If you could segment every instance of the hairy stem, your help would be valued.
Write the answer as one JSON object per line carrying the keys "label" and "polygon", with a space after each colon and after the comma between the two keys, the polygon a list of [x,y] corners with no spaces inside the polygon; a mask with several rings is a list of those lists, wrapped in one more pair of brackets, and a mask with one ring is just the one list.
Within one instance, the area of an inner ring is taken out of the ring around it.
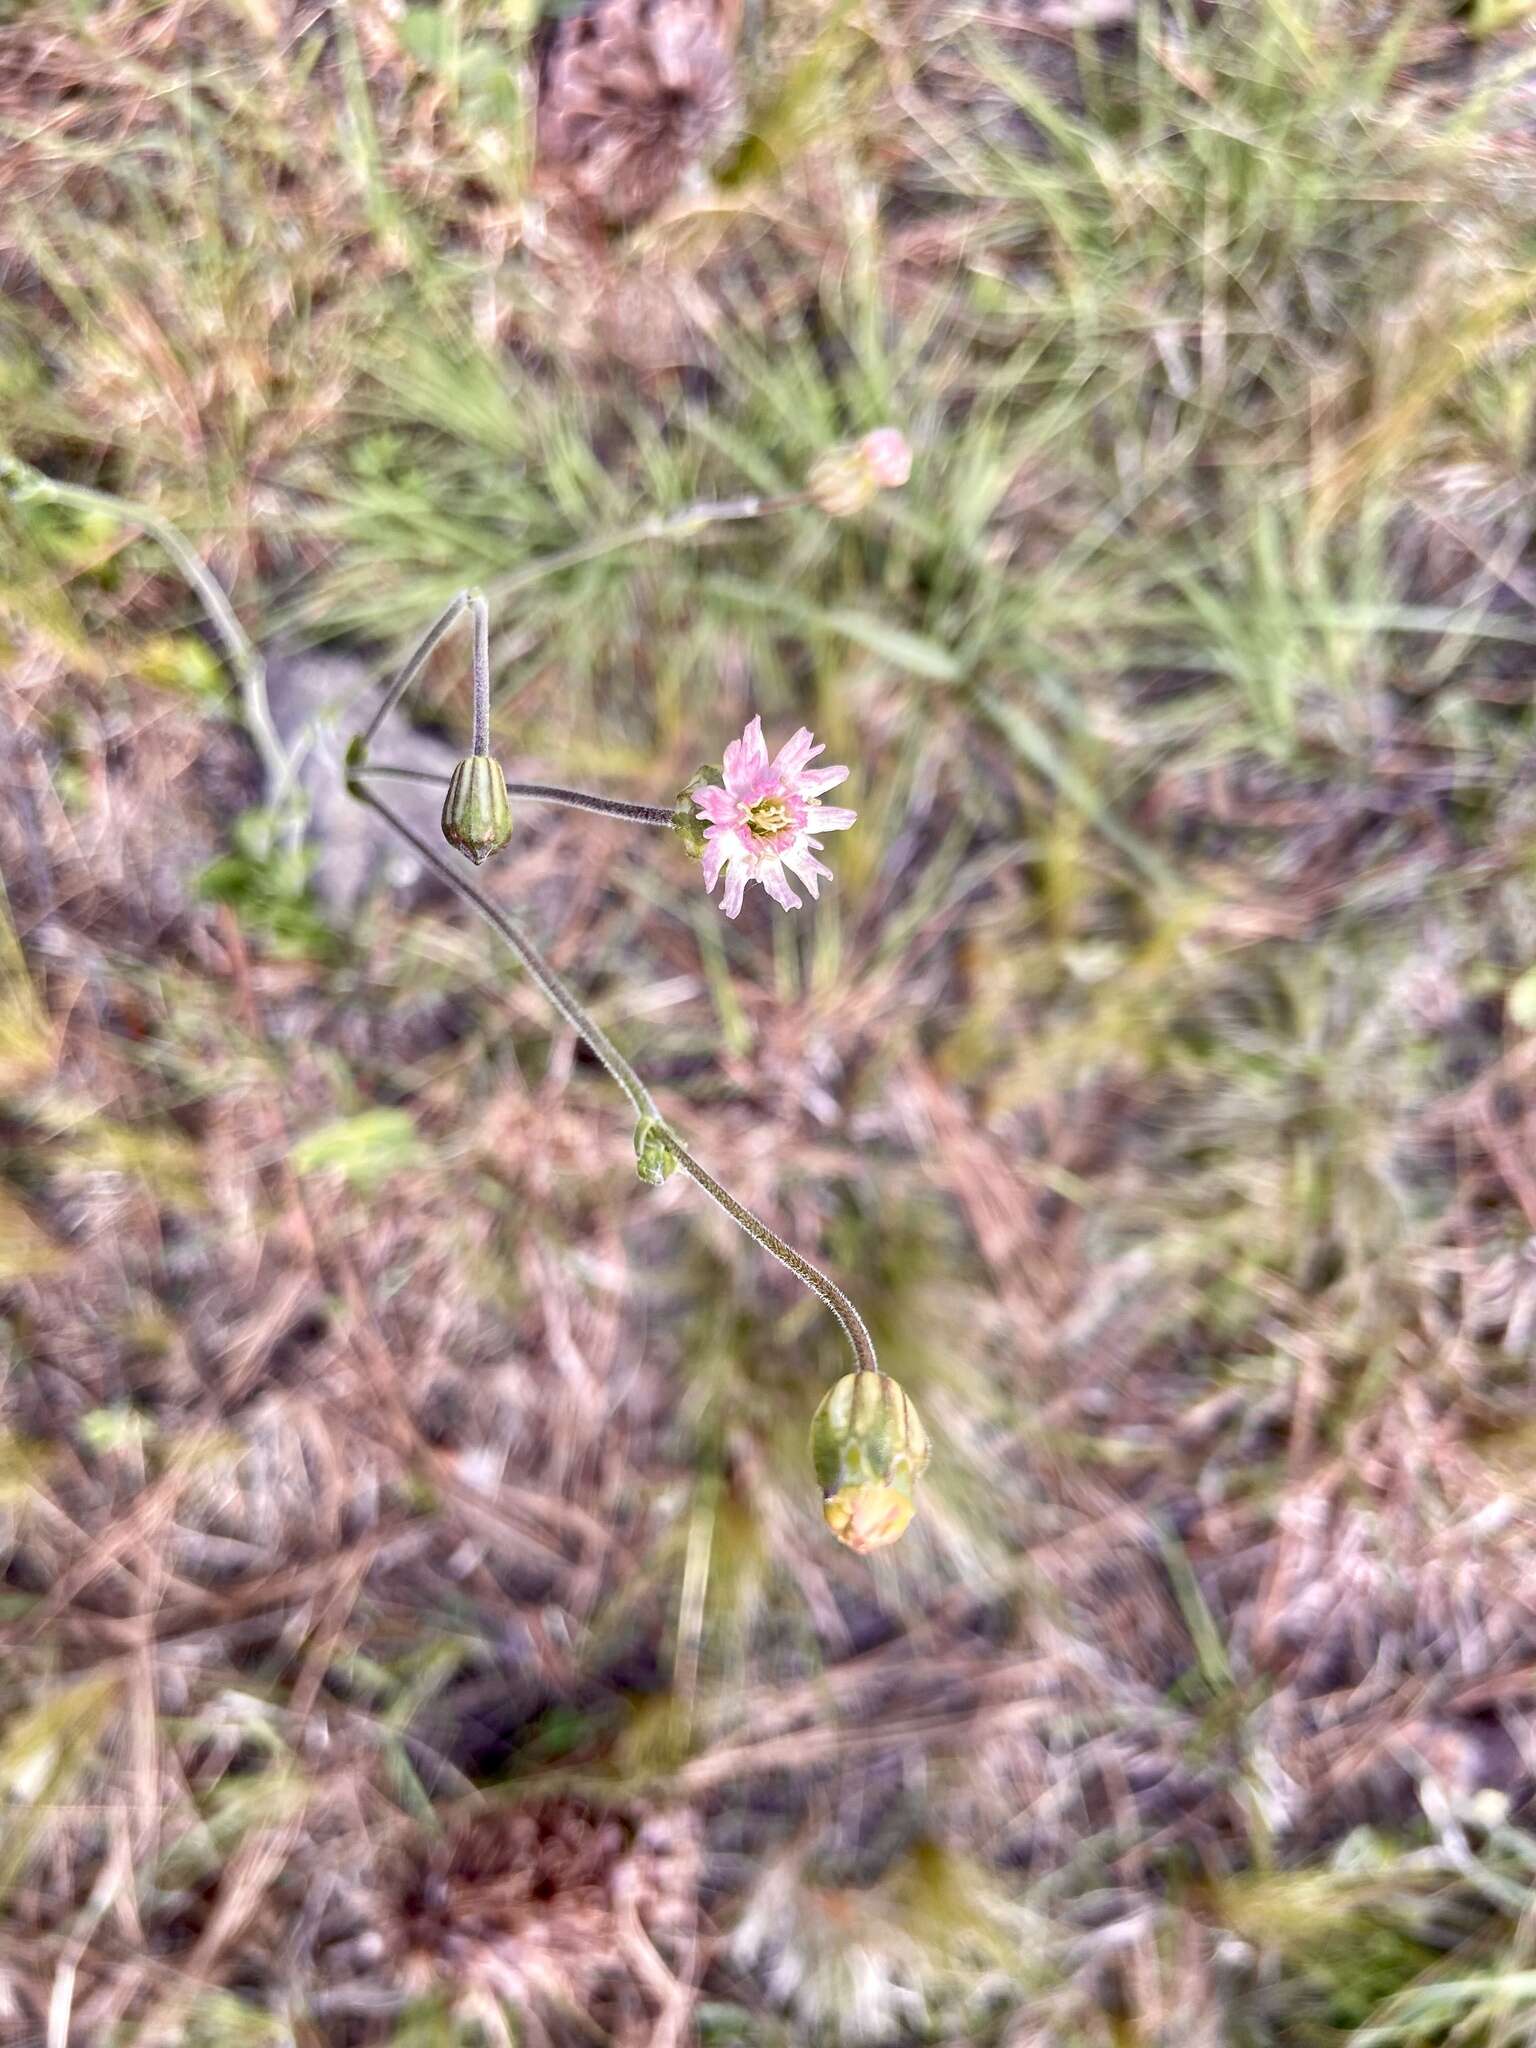
{"label": "hairy stem", "polygon": [[[674,815],[670,809],[561,787],[508,781],[506,787],[509,798],[519,798],[570,807],[655,827],[671,827]],[[419,770],[396,764],[376,763],[370,760],[352,771],[357,776],[377,776],[446,786],[450,778],[439,773]]]}
{"label": "hairy stem", "polygon": [[[488,753],[490,698],[488,605],[480,592],[466,589],[449,603],[400,670],[353,747],[349,791],[379,814],[449,886],[466,899],[506,942],[554,1008],[606,1069],[639,1117],[652,1119],[686,1173],[758,1246],[785,1266],[833,1315],[847,1336],[858,1370],[879,1370],[873,1341],[858,1311],[836,1283],[730,1194],[687,1150],[666,1123],[644,1083],[515,921],[362,781],[364,774],[440,783],[447,778],[390,764],[367,770],[365,751],[388,714],[414,682],[437,645],[467,607],[473,620],[473,754]],[[18,503],[33,499],[99,511],[138,527],[158,543],[197,594],[241,690],[245,719],[278,803],[290,788],[295,766],[270,717],[264,664],[217,581],[182,534],[148,507],[82,486],[60,483],[12,457],[0,458],[0,486]],[[754,496],[700,503],[543,558],[502,584],[503,593],[634,544],[684,537],[711,524],[756,518],[807,502],[804,492],[769,498]],[[673,823],[670,810],[543,785],[513,785],[507,793],[662,827]]]}
{"label": "hairy stem", "polygon": [[[808,493],[800,491],[769,496],[751,494],[723,500],[699,501],[671,514],[659,515],[537,558],[495,584],[495,595],[501,600],[565,569],[579,566],[636,545],[686,538],[715,524],[745,521],[768,516],[809,503]],[[486,598],[478,590],[464,590],[450,601],[388,688],[361,738],[364,755],[383,721],[419,675],[436,646],[466,608],[474,614],[474,704],[472,753],[483,756],[489,747],[489,694],[488,611]],[[664,822],[659,815],[641,821]],[[570,801],[549,794],[545,800]],[[528,789],[524,794],[541,795],[545,793]]]}
{"label": "hairy stem", "polygon": [[421,857],[499,933],[554,1007],[609,1072],[639,1117],[653,1118],[682,1169],[752,1241],[786,1267],[835,1317],[847,1338],[858,1370],[880,1370],[872,1338],[856,1307],[836,1283],[727,1191],[686,1149],[659,1112],[646,1086],[518,924],[485,895],[475,881],[455,866],[355,776],[349,785],[354,795],[375,810]]}
{"label": "hairy stem", "polygon": [[600,1061],[634,1108],[636,1115],[663,1123],[656,1105],[642,1081],[518,925],[459,868],[354,776],[348,785],[355,797],[375,810],[449,886],[471,903],[502,937],[554,1007]]}
{"label": "hairy stem", "polygon": [[[436,647],[464,610],[475,603],[478,593],[466,590],[455,596],[430,627],[385,692],[358,744],[363,755],[385,719],[419,675]],[[477,615],[477,642],[480,622]]]}
{"label": "hairy stem", "polygon": [[656,827],[671,827],[674,813],[667,808],[552,786],[508,782],[508,796],[576,808],[603,815]]}
{"label": "hairy stem", "polygon": [[183,535],[149,507],[87,487],[57,481],[14,457],[0,458],[0,485],[18,504],[32,500],[104,512],[123,524],[135,526],[157,543],[172,561],[200,600],[241,693],[244,720],[263,763],[274,805],[287,795],[294,768],[270,715],[264,663],[240,623],[223,589]]}
{"label": "hairy stem", "polygon": [[494,584],[494,593],[499,601],[563,569],[579,566],[636,545],[686,538],[714,524],[745,521],[772,515],[809,503],[808,493],[801,491],[770,496],[748,495],[718,501],[699,501],[672,514],[656,516],[538,558]]}
{"label": "hairy stem", "polygon": [[354,766],[350,771],[353,778],[374,777],[428,784],[446,788],[452,779],[450,775],[428,770],[420,770],[397,764],[376,763],[370,760],[361,765]]}
{"label": "hairy stem", "polygon": [[490,709],[489,614],[485,597],[477,591],[468,594],[473,624],[473,714],[472,755],[485,758],[489,751]]}
{"label": "hairy stem", "polygon": [[679,1165],[758,1246],[785,1266],[821,1301],[840,1325],[848,1341],[858,1370],[880,1370],[873,1340],[860,1313],[842,1289],[733,1196],[683,1147],[669,1127],[665,1133]]}

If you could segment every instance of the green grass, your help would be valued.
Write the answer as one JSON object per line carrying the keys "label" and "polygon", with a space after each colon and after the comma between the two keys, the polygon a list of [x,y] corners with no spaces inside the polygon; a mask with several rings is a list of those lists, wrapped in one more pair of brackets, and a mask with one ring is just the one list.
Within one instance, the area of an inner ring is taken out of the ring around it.
{"label": "green grass", "polygon": [[[622,243],[578,246],[531,198],[527,13],[474,0],[396,15],[359,0],[302,30],[275,8],[39,2],[0,37],[0,450],[173,521],[263,642],[357,652],[383,676],[466,582],[492,598],[497,742],[511,770],[664,802],[759,709],[771,736],[807,722],[854,771],[835,887],[794,921],[754,905],[726,925],[666,836],[530,813],[493,874],[711,1165],[850,1287],[937,1445],[914,1532],[872,1565],[837,1553],[816,1518],[804,1432],[843,1355],[829,1320],[681,1186],[639,1188],[622,1104],[479,930],[440,902],[385,894],[338,920],[310,885],[328,850],[282,847],[196,600],[152,537],[105,512],[0,496],[4,913],[0,926],[0,1533],[5,1545],[0,1958],[30,2042],[451,2043],[530,2039],[1100,2044],[1496,2044],[1532,2029],[1519,1721],[1530,1705],[1533,858],[1529,449],[1536,385],[1529,11],[1282,1],[1136,8],[1101,33],[965,3],[748,15],[749,132],[716,181]],[[912,483],[845,524],[811,510],[650,536],[696,500],[797,491],[823,447],[889,420],[914,443]],[[531,1902],[464,1825],[542,1815]],[[455,641],[430,665],[415,713],[463,731],[467,665]],[[431,1907],[398,1874],[439,1843],[457,1889]]]}

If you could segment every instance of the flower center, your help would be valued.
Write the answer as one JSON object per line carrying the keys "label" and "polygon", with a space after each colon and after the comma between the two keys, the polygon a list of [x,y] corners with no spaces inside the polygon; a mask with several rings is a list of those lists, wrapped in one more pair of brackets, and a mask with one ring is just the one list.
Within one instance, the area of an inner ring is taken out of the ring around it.
{"label": "flower center", "polygon": [[785,800],[778,796],[767,796],[760,799],[748,809],[745,821],[750,832],[756,837],[766,839],[774,837],[788,829],[793,821]]}

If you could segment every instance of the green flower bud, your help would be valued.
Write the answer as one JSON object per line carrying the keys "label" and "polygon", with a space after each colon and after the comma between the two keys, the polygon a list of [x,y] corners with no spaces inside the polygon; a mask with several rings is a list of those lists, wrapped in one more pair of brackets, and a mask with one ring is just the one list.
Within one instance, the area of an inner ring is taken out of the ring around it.
{"label": "green flower bud", "polygon": [[696,809],[693,799],[693,791],[720,778],[720,769],[704,765],[696,770],[682,790],[677,795],[670,826],[679,837],[689,857],[696,860],[702,857],[705,847],[705,821]]}
{"label": "green flower bud", "polygon": [[678,1167],[677,1156],[660,1121],[652,1116],[639,1119],[635,1128],[634,1139],[638,1177],[650,1186],[661,1186]]}
{"label": "green flower bud", "polygon": [[915,1486],[931,1455],[928,1438],[912,1402],[895,1380],[880,1372],[865,1370],[844,1375],[821,1401],[811,1426],[810,1445],[814,1470],[824,1497],[823,1515],[831,1531],[846,1546],[862,1554],[895,1542],[904,1532],[915,1510]]}
{"label": "green flower bud", "polygon": [[506,845],[513,829],[504,775],[499,763],[487,756],[475,755],[459,761],[451,777],[442,814],[442,830],[445,838],[477,866]]}

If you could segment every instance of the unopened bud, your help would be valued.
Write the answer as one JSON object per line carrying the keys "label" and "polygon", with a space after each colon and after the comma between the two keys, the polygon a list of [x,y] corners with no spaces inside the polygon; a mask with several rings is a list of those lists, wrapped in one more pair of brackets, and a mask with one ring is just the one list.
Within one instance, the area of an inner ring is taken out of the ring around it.
{"label": "unopened bud", "polygon": [[477,866],[506,845],[513,829],[504,774],[498,762],[486,755],[472,755],[461,760],[453,770],[443,808],[442,829],[445,838]]}
{"label": "unopened bud", "polygon": [[643,1117],[635,1124],[634,1143],[639,1178],[650,1186],[661,1186],[676,1169],[679,1162],[675,1151],[660,1120],[653,1117]]}
{"label": "unopened bud", "polygon": [[845,1374],[824,1397],[812,1422],[810,1443],[813,1466],[823,1494],[823,1515],[834,1536],[861,1555],[894,1542],[905,1532],[915,1510],[915,1486],[930,1459],[928,1437],[912,1403],[895,1379],[872,1369]]}
{"label": "unopened bud", "polygon": [[911,448],[903,434],[895,427],[885,426],[867,433],[857,445],[869,474],[880,489],[902,488],[910,479],[913,461]]}
{"label": "unopened bud", "polygon": [[812,465],[807,478],[807,491],[812,503],[829,518],[848,519],[866,510],[881,489],[901,488],[910,478],[912,463],[911,447],[898,429],[882,426],[853,443],[840,444],[823,452]]}

